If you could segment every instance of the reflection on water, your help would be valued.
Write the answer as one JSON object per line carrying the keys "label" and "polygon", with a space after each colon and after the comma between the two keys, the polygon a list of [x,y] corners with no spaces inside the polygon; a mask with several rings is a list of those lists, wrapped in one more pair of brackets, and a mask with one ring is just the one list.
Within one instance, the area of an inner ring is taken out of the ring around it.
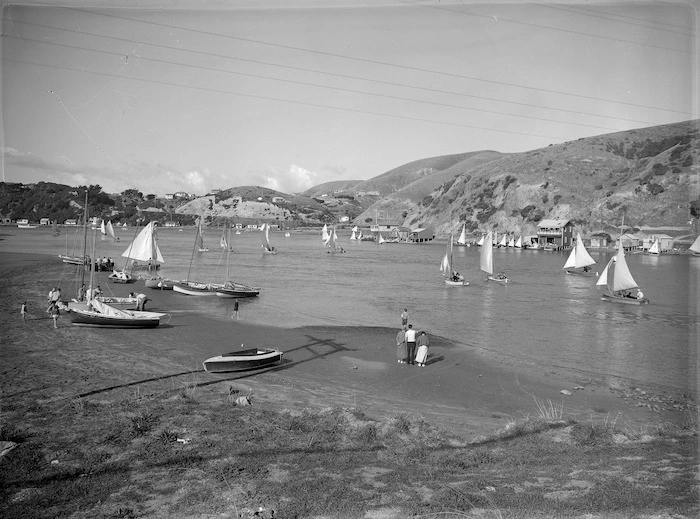
{"label": "reflection on water", "polygon": [[[505,286],[484,282],[485,276],[479,269],[479,247],[456,247],[453,261],[471,284],[465,287],[446,287],[439,269],[445,243],[414,245],[348,241],[349,234],[341,233],[340,242],[347,254],[327,254],[319,234],[293,232],[288,239],[281,233],[271,233],[278,255],[262,255],[260,232],[247,232],[230,239],[235,252],[230,258],[230,278],[261,287],[260,297],[243,302],[242,310],[245,320],[281,326],[321,325],[380,326],[399,328],[402,308],[408,308],[415,328],[451,339],[468,347],[481,348],[527,362],[574,369],[608,377],[620,377],[694,390],[697,384],[698,306],[700,274],[700,258],[683,255],[631,255],[628,259],[629,269],[652,303],[646,307],[622,305],[601,301],[602,289],[595,287],[596,277],[570,276],[561,269],[568,254],[506,249],[494,249],[494,263],[507,273],[512,282]],[[159,243],[166,262],[162,269],[162,276],[184,280],[193,257],[190,279],[200,281],[221,281],[226,274],[226,256],[210,242],[211,252],[193,254],[194,229],[159,231]],[[2,250],[59,254],[65,253],[65,236],[53,239],[48,228],[10,233],[0,244]],[[182,300],[194,311],[229,320],[231,301],[214,298]],[[130,242],[133,230],[121,231],[121,243],[98,241],[98,254],[118,259]],[[72,274],[57,260],[57,278],[70,279]],[[606,263],[611,253],[593,253],[599,267]],[[108,285],[116,294],[129,288]],[[211,230],[206,236],[218,236],[219,231]]]}

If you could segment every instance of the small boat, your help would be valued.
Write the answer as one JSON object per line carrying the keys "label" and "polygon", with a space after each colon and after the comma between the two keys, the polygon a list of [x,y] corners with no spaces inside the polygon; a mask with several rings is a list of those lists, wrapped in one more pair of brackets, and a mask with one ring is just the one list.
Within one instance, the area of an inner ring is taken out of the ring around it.
{"label": "small boat", "polygon": [[462,227],[460,235],[458,239],[457,240],[456,245],[461,246],[468,246],[469,244],[467,239],[466,226],[466,222],[465,222]]}
{"label": "small boat", "polygon": [[220,373],[243,370],[254,369],[278,364],[282,361],[283,352],[275,349],[267,348],[254,348],[250,349],[227,353],[207,359],[203,363],[204,370],[213,373]]}
{"label": "small boat", "polygon": [[129,273],[125,271],[118,271],[114,270],[108,277],[109,280],[115,283],[126,284],[135,282],[134,277]]}
{"label": "small boat", "polygon": [[200,252],[207,252],[210,250],[204,245],[203,234],[201,228],[201,217],[198,222],[197,228],[196,231],[196,240],[197,250]]}
{"label": "small boat", "polygon": [[355,241],[359,239],[357,235],[358,231],[358,227],[356,226],[354,226],[352,230],[352,231],[350,239],[351,240]]}
{"label": "small boat", "polygon": [[587,251],[581,238],[580,233],[577,233],[576,243],[563,267],[567,274],[571,274],[587,276],[598,275],[589,269],[590,266],[596,263],[596,262]]}
{"label": "small boat", "polygon": [[490,231],[484,240],[484,243],[480,252],[480,266],[481,270],[487,273],[486,281],[492,281],[500,283],[508,283],[509,281],[504,273],[493,274],[493,249],[492,234]]}
{"label": "small boat", "polygon": [[469,282],[465,281],[465,278],[452,268],[453,242],[453,237],[451,233],[447,242],[446,251],[440,266],[440,271],[443,272],[444,278],[444,283],[449,286],[468,286]]}
{"label": "small boat", "polygon": [[658,255],[661,253],[660,248],[659,240],[657,239],[656,239],[647,252],[648,254],[653,255]]}
{"label": "small boat", "polygon": [[73,325],[121,328],[153,328],[159,326],[161,319],[169,314],[162,313],[141,311],[123,310],[117,309],[110,306],[95,299],[89,301],[88,309],[85,310],[77,308],[70,309],[68,313]]}
{"label": "small boat", "polygon": [[284,234],[285,237],[289,237],[291,236],[290,232],[285,232],[285,236]]}
{"label": "small boat", "polygon": [[36,225],[32,225],[28,223],[18,223],[17,226],[18,228],[33,229],[37,227]]}
{"label": "small boat", "polygon": [[700,256],[700,234],[695,240],[691,246],[688,249],[692,252],[693,256]]}
{"label": "small boat", "polygon": [[156,270],[160,268],[160,264],[165,262],[158,246],[156,233],[155,222],[149,222],[139,233],[121,256],[126,258],[125,267],[120,271],[115,270],[108,276],[111,281],[118,283],[130,283],[135,281],[131,273],[134,270]]}
{"label": "small boat", "polygon": [[329,239],[329,233],[327,224],[324,224],[321,234],[322,234],[322,241],[325,243],[327,243]]}
{"label": "small boat", "polygon": [[122,305],[137,304],[137,297],[128,297],[106,296],[98,296],[93,299],[111,305]]}
{"label": "small boat", "polygon": [[171,280],[156,276],[153,276],[148,278],[144,278],[144,284],[146,288],[156,289],[163,290],[173,290],[173,286],[178,281]]}
{"label": "small boat", "polygon": [[[638,285],[632,276],[626,261],[621,239],[620,238],[617,254],[612,257],[601,274],[596,284],[598,286],[607,286],[608,290],[608,294],[603,294],[601,299],[605,301],[631,305],[638,305],[649,304],[650,300],[644,297],[640,290]],[[634,289],[638,290],[636,296],[631,295]]]}
{"label": "small boat", "polygon": [[186,295],[197,296],[216,296],[216,290],[224,287],[223,284],[200,283],[188,281],[184,281],[182,282],[177,282],[173,284],[173,291]]}
{"label": "small boat", "polygon": [[253,297],[259,295],[260,291],[258,288],[230,281],[226,281],[223,285],[218,285],[214,290],[216,296],[225,298]]}
{"label": "small boat", "polygon": [[269,224],[264,223],[262,226],[262,246],[264,253],[269,254],[276,254],[275,247],[271,246],[269,236],[269,231],[270,227]]}

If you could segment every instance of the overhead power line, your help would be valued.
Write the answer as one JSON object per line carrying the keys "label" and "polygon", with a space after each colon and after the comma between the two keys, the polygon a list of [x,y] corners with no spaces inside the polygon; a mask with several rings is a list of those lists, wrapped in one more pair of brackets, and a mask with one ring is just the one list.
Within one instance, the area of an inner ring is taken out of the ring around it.
{"label": "overhead power line", "polygon": [[166,86],[190,89],[228,95],[286,103],[303,106],[370,115],[442,125],[526,136],[552,140],[563,142],[570,139],[526,132],[520,132],[504,129],[479,126],[400,115],[384,113],[366,110],[347,108],[275,97],[258,95],[232,91],[169,82],[151,79],[145,79],[118,75],[105,72],[98,72],[85,69],[61,66],[11,58],[3,57],[3,61],[18,63],[29,65],[109,77],[125,80],[155,84]]}
{"label": "overhead power line", "polygon": [[[314,54],[373,64],[418,72],[429,73],[454,78],[470,80],[523,89],[530,91],[541,92],[620,105],[649,109],[685,115],[691,115],[686,112],[622,101],[612,100],[598,97],[522,85],[441,71],[357,57],[347,55],[271,42],[217,33],[157,22],[136,19],[109,13],[96,12],[89,10],[70,7],[64,7],[64,9],[100,16],[171,29],[175,29],[193,33],[280,48]],[[539,29],[544,28],[555,30],[561,30],[544,26],[540,27],[535,24],[528,24],[521,22],[527,25],[531,25]],[[491,16],[479,15],[473,15],[479,17],[492,18]],[[462,11],[446,10],[455,13],[462,13]],[[439,9],[444,9],[436,6],[424,6]],[[579,33],[590,37],[594,35]]]}
{"label": "overhead power line", "polygon": [[[369,78],[300,67],[215,53],[181,48],[138,40],[82,31],[78,34],[105,39],[179,52],[184,52],[198,55],[248,63],[258,64],[272,67],[317,74],[344,79],[358,80],[381,85],[393,86],[434,93],[445,94],[474,99],[490,101],[500,103],[572,114],[640,124],[654,124],[650,121],[624,118],[601,114],[566,109],[491,97],[425,87]],[[13,22],[33,26],[75,34],[75,30],[32,22],[20,21]]]}

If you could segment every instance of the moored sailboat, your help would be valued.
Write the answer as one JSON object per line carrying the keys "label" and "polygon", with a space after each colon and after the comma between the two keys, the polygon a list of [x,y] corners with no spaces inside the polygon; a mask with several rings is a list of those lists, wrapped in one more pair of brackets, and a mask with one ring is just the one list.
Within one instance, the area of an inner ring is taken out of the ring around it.
{"label": "moored sailboat", "polygon": [[691,246],[690,245],[689,249],[695,257],[696,256],[700,256],[700,234],[695,240]]}
{"label": "moored sailboat", "polygon": [[597,275],[597,273],[592,272],[589,267],[597,262],[587,252],[579,232],[577,234],[576,243],[563,267],[567,274],[574,274],[588,276]]}
{"label": "moored sailboat", "polygon": [[262,232],[262,246],[264,253],[271,254],[276,254],[275,247],[271,246],[270,241],[269,235],[270,225],[264,222]]}
{"label": "moored sailboat", "polygon": [[657,255],[661,254],[659,241],[660,240],[656,239],[651,246],[647,252],[648,254],[653,255]]}
{"label": "moored sailboat", "polygon": [[494,276],[493,261],[493,251],[492,232],[488,232],[484,240],[484,243],[480,252],[480,269],[487,273],[486,281],[493,281],[501,283],[508,283],[508,279],[504,273],[500,272]]}
{"label": "moored sailboat", "polygon": [[466,221],[462,226],[461,232],[459,237],[457,240],[456,245],[461,246],[468,246],[469,244],[467,239],[466,226]]}
{"label": "moored sailboat", "polygon": [[[648,304],[650,299],[644,297],[637,283],[632,276],[626,261],[624,251],[621,240],[620,241],[616,255],[612,257],[601,274],[596,284],[598,286],[607,286],[608,290],[608,294],[603,294],[601,298],[605,301],[627,304],[637,305]],[[636,295],[631,291],[637,290]]]}

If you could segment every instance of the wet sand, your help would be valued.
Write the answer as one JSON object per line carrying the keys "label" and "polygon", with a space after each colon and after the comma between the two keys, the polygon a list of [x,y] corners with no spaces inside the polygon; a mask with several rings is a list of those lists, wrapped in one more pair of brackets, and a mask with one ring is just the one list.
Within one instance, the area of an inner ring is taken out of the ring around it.
{"label": "wet sand", "polygon": [[[439,330],[426,330],[432,340],[426,368],[397,363],[395,337],[399,327],[303,327],[287,329],[248,323],[245,316],[254,311],[255,299],[241,303],[241,320],[211,318],[198,311],[195,298],[167,291],[145,289],[142,281],[127,285],[110,284],[104,272],[98,282],[116,295],[126,295],[131,291],[143,291],[150,299],[146,309],[171,313],[170,320],[154,329],[142,330],[87,328],[72,325],[66,312],[62,313],[56,330],[46,310],[46,295],[53,286],[62,286],[64,300],[75,295],[75,282],[65,277],[62,263],[55,257],[0,252],[1,324],[0,370],[3,402],[28,399],[43,402],[83,397],[104,400],[123,398],[126,394],[147,394],[187,386],[196,388],[200,395],[218,397],[233,390],[250,396],[254,404],[278,410],[341,406],[357,408],[376,419],[403,413],[422,416],[425,420],[467,437],[494,433],[510,421],[538,415],[535,399],[564,405],[564,417],[602,421],[614,418],[619,426],[642,427],[664,420],[681,421],[687,407],[657,409],[640,402],[641,391],[598,380],[591,374],[568,373],[539,366],[517,366],[439,337]],[[242,348],[257,346],[276,347],[284,352],[282,364],[269,368],[229,374],[212,374],[202,371],[202,361],[211,356]],[[31,315],[24,322],[19,312],[22,301],[26,301]],[[664,391],[645,388],[643,395],[648,399]]]}

